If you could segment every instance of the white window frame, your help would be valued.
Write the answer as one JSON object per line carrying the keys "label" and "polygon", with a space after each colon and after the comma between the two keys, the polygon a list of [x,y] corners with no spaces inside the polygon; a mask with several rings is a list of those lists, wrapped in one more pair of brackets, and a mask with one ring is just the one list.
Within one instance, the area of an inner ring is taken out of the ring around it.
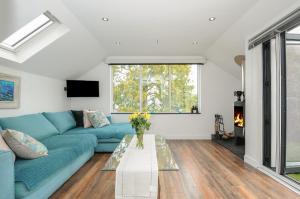
{"label": "white window frame", "polygon": [[[113,79],[112,66],[115,65],[139,65],[140,68],[143,65],[160,65],[156,63],[152,63],[134,64],[136,63],[128,64],[117,63],[115,64],[108,64],[110,73],[110,112],[113,114],[131,114],[131,112],[114,112],[113,103],[114,105],[113,98]],[[199,113],[200,115],[202,112],[202,108],[201,104],[202,104],[201,98],[202,94],[202,82],[201,84],[202,76],[202,68],[203,64],[201,63],[182,63],[180,64],[192,65],[196,65],[197,67],[197,102]],[[142,94],[141,89],[142,91],[142,85],[141,80],[142,82],[141,74],[140,72],[139,82],[140,80],[139,87],[139,95],[140,102],[142,101]],[[166,113],[162,112],[158,112],[150,114],[191,114],[193,113],[185,112],[181,113],[171,112]],[[174,64],[175,65],[179,63],[162,63],[162,65],[165,64],[170,65]],[[139,104],[139,111],[143,110],[142,109],[142,103],[140,103]]]}

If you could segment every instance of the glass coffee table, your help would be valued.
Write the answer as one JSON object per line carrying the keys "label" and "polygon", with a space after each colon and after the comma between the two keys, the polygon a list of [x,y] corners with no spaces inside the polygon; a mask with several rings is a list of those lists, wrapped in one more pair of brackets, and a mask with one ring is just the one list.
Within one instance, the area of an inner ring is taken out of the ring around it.
{"label": "glass coffee table", "polygon": [[[179,170],[178,166],[173,156],[168,144],[166,142],[165,138],[159,135],[155,135],[155,140],[157,159],[158,167],[159,171],[175,171]],[[109,159],[106,163],[102,171],[115,171],[117,168],[122,157],[131,141],[133,136],[131,135],[126,135],[115,150]]]}

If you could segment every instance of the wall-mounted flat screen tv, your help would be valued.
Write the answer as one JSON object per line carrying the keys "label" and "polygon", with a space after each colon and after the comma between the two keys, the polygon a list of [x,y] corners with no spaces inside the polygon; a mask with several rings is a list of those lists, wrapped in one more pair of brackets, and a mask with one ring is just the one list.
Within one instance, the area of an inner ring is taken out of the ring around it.
{"label": "wall-mounted flat screen tv", "polygon": [[76,80],[67,80],[67,97],[99,97],[99,81],[94,81]]}

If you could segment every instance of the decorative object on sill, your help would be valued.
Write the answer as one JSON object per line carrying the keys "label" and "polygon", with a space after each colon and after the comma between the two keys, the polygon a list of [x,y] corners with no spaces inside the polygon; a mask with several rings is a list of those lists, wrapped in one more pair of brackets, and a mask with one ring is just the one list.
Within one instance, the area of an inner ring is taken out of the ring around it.
{"label": "decorative object on sill", "polygon": [[0,73],[0,109],[15,109],[19,108],[20,102],[20,78],[18,77]]}
{"label": "decorative object on sill", "polygon": [[136,146],[137,148],[142,149],[144,148],[143,140],[143,136],[145,132],[145,130],[149,130],[151,125],[150,121],[149,121],[151,116],[149,113],[137,112],[138,113],[134,113],[129,116],[129,120],[133,128],[135,128],[137,137],[137,141]]}
{"label": "decorative object on sill", "polygon": [[215,133],[217,137],[221,138],[225,132],[223,120],[223,116],[218,114],[215,114]]}
{"label": "decorative object on sill", "polygon": [[199,113],[198,106],[192,106],[191,111],[192,114],[198,114]]}
{"label": "decorative object on sill", "polygon": [[[244,92],[242,91],[234,91],[234,96],[238,97],[237,98],[237,102],[238,101],[244,101]],[[241,96],[243,96],[243,100],[242,100]]]}

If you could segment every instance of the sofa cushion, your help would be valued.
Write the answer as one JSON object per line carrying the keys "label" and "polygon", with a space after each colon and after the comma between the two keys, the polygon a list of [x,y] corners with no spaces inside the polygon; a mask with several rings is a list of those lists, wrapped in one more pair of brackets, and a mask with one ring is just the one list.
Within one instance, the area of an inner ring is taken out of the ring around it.
{"label": "sofa cushion", "polygon": [[72,161],[76,160],[77,156],[76,152],[71,148],[56,148],[58,149],[49,150],[48,156],[46,156],[33,160],[29,160],[17,159],[15,163],[15,182],[23,182],[29,190],[33,189],[37,186],[42,182],[54,174],[67,165],[72,163]]}
{"label": "sofa cushion", "polygon": [[66,131],[76,127],[76,122],[71,111],[67,111],[63,112],[46,112],[42,114],[57,128],[60,133],[64,133]]}
{"label": "sofa cushion", "polygon": [[115,150],[119,144],[120,143],[102,143],[98,145],[97,145],[95,149],[96,152],[110,152],[110,153],[115,151]]}
{"label": "sofa cushion", "polygon": [[73,148],[76,152],[79,155],[87,150],[92,148],[93,149],[97,144],[97,139],[95,135],[87,134],[82,134],[78,135],[59,135],[50,137],[45,139],[41,141],[48,149],[49,150],[60,148]]}
{"label": "sofa cushion", "polygon": [[39,114],[32,114],[15,117],[0,118],[0,126],[4,129],[11,129],[23,132],[33,137],[38,140],[40,140],[50,136],[57,135],[59,132],[51,122],[45,118],[42,114],[38,113]]}
{"label": "sofa cushion", "polygon": [[92,134],[96,135],[98,139],[103,139],[114,138],[121,139],[127,134],[133,134],[136,132],[135,131],[129,123],[112,123],[111,125],[102,127],[103,128],[75,128],[70,130],[65,133],[66,135],[71,134]]}
{"label": "sofa cushion", "polygon": [[103,112],[95,111],[97,112],[88,112],[87,115],[89,120],[94,128],[101,128],[105,126],[110,125],[110,122],[109,121]]}
{"label": "sofa cushion", "polygon": [[15,164],[15,176],[16,182],[23,182],[26,186],[27,189],[31,190],[42,183],[65,167],[73,163],[78,158],[83,154],[89,151],[93,151],[96,144],[96,137],[92,135],[75,135],[77,136],[56,135],[45,139],[41,141],[47,147],[49,151],[47,156],[32,160],[28,160],[18,159]]}
{"label": "sofa cushion", "polygon": [[84,110],[83,113],[83,120],[84,126],[83,124],[84,128],[88,128],[92,127],[92,125],[89,119],[87,114],[90,112],[94,112],[96,111]]}
{"label": "sofa cushion", "polygon": [[113,138],[109,138],[105,139],[98,139],[98,143],[118,143],[123,139]]}
{"label": "sofa cushion", "polygon": [[73,110],[71,111],[73,115],[76,122],[76,127],[83,127],[84,123],[83,122],[83,111],[79,111]]}
{"label": "sofa cushion", "polygon": [[7,128],[3,134],[2,134],[5,141],[18,157],[26,159],[33,159],[48,155],[48,151],[46,147],[41,143],[35,139],[30,136],[18,131],[8,129]]}
{"label": "sofa cushion", "polygon": [[0,151],[10,151],[11,152],[13,156],[13,160],[15,161],[16,157],[13,151],[12,150],[7,144],[4,140],[1,133],[1,129],[0,131]]}
{"label": "sofa cushion", "polygon": [[60,187],[81,167],[86,163],[86,161],[92,157],[94,153],[94,149],[86,152],[77,158],[70,164],[69,164],[61,169],[57,172],[41,182],[39,185],[34,187],[34,189],[29,190],[23,182],[15,182],[15,198],[18,199],[22,199],[26,198],[27,199],[31,198],[38,199],[47,198],[51,198],[51,195]]}

